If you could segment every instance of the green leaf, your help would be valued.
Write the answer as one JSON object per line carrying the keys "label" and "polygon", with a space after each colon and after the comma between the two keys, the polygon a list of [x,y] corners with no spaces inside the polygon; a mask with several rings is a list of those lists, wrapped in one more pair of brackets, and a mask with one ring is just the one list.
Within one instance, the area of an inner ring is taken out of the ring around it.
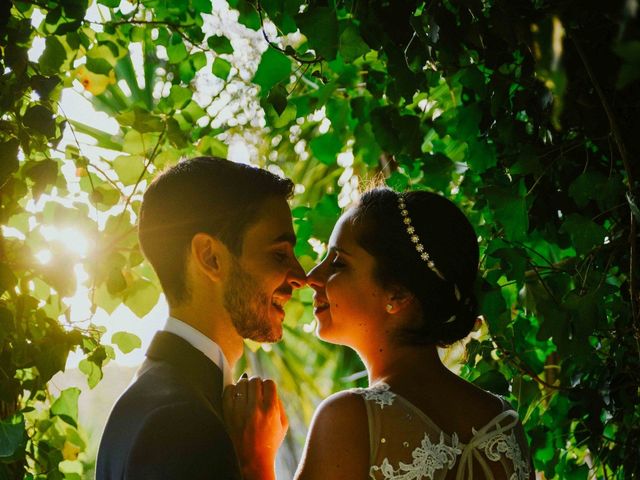
{"label": "green leaf", "polygon": [[55,87],[61,84],[60,78],[56,76],[51,76],[47,77],[42,75],[34,75],[30,80],[31,85],[41,98],[45,99],[49,97],[52,91],[54,91]]}
{"label": "green leaf", "polygon": [[18,455],[24,447],[25,443],[26,431],[24,418],[20,415],[15,415],[7,420],[0,420],[0,459],[11,459]]}
{"label": "green leaf", "polygon": [[310,5],[304,12],[296,17],[296,20],[301,32],[307,37],[309,45],[312,48],[327,61],[335,60],[339,45],[339,28],[338,21],[335,10],[329,7],[323,6]]}
{"label": "green leaf", "polygon": [[222,158],[227,158],[228,152],[228,147],[225,143],[218,139],[213,136],[207,136],[203,138],[198,146],[198,150],[202,153]]}
{"label": "green leaf", "polygon": [[328,240],[332,230],[341,212],[338,202],[337,195],[333,194],[331,195],[323,195],[319,202],[316,205],[308,214],[308,223],[312,226],[313,230],[312,236],[324,240]]}
{"label": "green leaf", "polygon": [[52,416],[58,416],[67,423],[77,428],[78,414],[78,399],[81,392],[78,388],[73,387],[64,390],[52,405],[50,411]]}
{"label": "green leaf", "polygon": [[590,200],[595,199],[600,195],[607,180],[605,176],[598,172],[592,171],[587,171],[576,178],[573,183],[569,186],[569,194],[574,200],[579,208],[584,208]]}
{"label": "green leaf", "polygon": [[127,332],[121,331],[113,334],[111,339],[111,343],[117,345],[122,353],[127,354],[135,349],[140,348],[142,344],[140,338],[134,334]]}
{"label": "green leaf", "polygon": [[291,61],[289,57],[278,51],[272,48],[268,48],[263,54],[259,65],[252,81],[261,87],[260,95],[266,98],[272,87],[281,81],[288,80],[291,70]]}
{"label": "green leaf", "polygon": [[109,272],[106,283],[106,287],[109,294],[116,295],[121,292],[125,290],[127,286],[126,280],[122,272],[122,268],[119,266],[114,266]]}
{"label": "green leaf", "polygon": [[505,235],[512,240],[523,240],[526,236],[529,226],[528,212],[525,197],[526,192],[523,181],[508,187],[500,187],[494,186],[485,188],[484,192],[491,208],[494,218],[504,229]]}
{"label": "green leaf", "polygon": [[480,375],[479,377],[473,380],[473,383],[481,388],[488,390],[496,394],[505,396],[509,395],[509,384],[502,373],[496,370],[490,370]]}
{"label": "green leaf", "polygon": [[278,31],[283,35],[296,32],[298,29],[293,18],[300,10],[301,0],[262,0],[260,5],[270,20],[278,27]]}
{"label": "green leaf", "polygon": [[212,65],[212,73],[216,76],[224,80],[227,79],[231,70],[231,66],[230,62],[219,57],[216,57]]}
{"label": "green leaf", "polygon": [[33,105],[27,110],[23,118],[24,125],[31,128],[39,133],[48,137],[53,137],[55,134],[56,128],[55,120],[52,112],[46,107],[42,105]]}
{"label": "green leaf", "polygon": [[345,62],[351,62],[370,51],[370,47],[362,40],[356,27],[350,24],[342,33],[340,36],[340,44],[339,51]]}
{"label": "green leaf", "polygon": [[140,279],[135,282],[130,288],[125,299],[125,305],[136,315],[140,318],[142,318],[150,312],[157,303],[160,293],[153,283]]}
{"label": "green leaf", "polygon": [[468,143],[469,147],[465,155],[465,160],[466,162],[474,173],[480,174],[497,165],[497,159],[494,147],[484,141],[473,141]]}
{"label": "green leaf", "polygon": [[142,133],[134,129],[130,129],[124,136],[124,141],[121,145],[121,151],[135,155],[144,155],[148,152],[151,152],[156,144],[160,133],[152,132]]}
{"label": "green leaf", "polygon": [[86,359],[82,359],[79,364],[79,370],[84,373],[87,377],[88,384],[91,390],[99,383],[103,376],[102,370],[100,366],[93,362]]}
{"label": "green leaf", "polygon": [[58,178],[58,165],[56,161],[48,159],[36,162],[30,162],[25,165],[25,175],[34,182],[33,191],[34,198],[37,198],[50,186],[55,184]]}
{"label": "green leaf", "polygon": [[211,0],[193,0],[192,4],[196,12],[200,13],[204,13],[211,14],[212,12],[212,4]]}
{"label": "green leaf", "polygon": [[121,0],[98,0],[98,4],[99,3],[106,6],[110,8],[115,8],[119,7]]}
{"label": "green leaf", "polygon": [[280,116],[287,106],[287,99],[288,93],[286,89],[281,83],[272,88],[267,99],[267,102],[272,105],[274,109],[277,113]]}
{"label": "green leaf", "polygon": [[640,41],[634,40],[617,45],[613,48],[614,52],[625,62],[621,66],[616,84],[616,89],[622,89],[640,78]]}
{"label": "green leaf", "polygon": [[234,50],[229,39],[225,36],[219,36],[215,35],[208,38],[207,41],[208,46],[218,54],[231,54]]}
{"label": "green leaf", "polygon": [[400,118],[396,108],[391,106],[375,108],[371,113],[371,126],[376,139],[381,148],[390,153],[396,153],[400,151],[402,146],[399,136],[394,127],[393,121]]}
{"label": "green leaf", "polygon": [[117,307],[121,305],[122,301],[121,298],[116,297],[110,293],[106,285],[103,285],[96,289],[94,299],[95,305],[101,308],[108,314],[113,313]]}
{"label": "green leaf", "polygon": [[137,155],[120,155],[113,160],[112,165],[113,168],[121,182],[125,185],[134,185],[144,169],[144,157]]}
{"label": "green leaf", "polygon": [[62,44],[56,36],[48,36],[45,41],[45,48],[38,61],[41,68],[41,72],[45,74],[56,74],[59,72],[60,68],[65,61],[67,56],[67,52]]}
{"label": "green leaf", "polygon": [[10,138],[9,140],[0,142],[0,186],[1,188],[11,175],[18,170],[19,166],[18,156],[19,142],[16,138]]}
{"label": "green leaf", "polygon": [[108,75],[110,71],[114,69],[113,65],[103,58],[95,58],[87,57],[86,68],[90,71],[94,73],[104,75]]}
{"label": "green leaf", "polygon": [[570,214],[564,221],[560,230],[569,234],[571,238],[572,243],[578,254],[586,254],[594,248],[603,245],[607,232],[605,228],[597,224],[588,218],[578,214]]}
{"label": "green leaf", "polygon": [[207,60],[206,56],[204,52],[197,52],[191,55],[190,54],[189,60],[193,67],[195,71],[199,71],[201,69],[207,64]]}
{"label": "green leaf", "polygon": [[14,334],[15,326],[12,312],[8,309],[0,305],[0,345],[4,343],[5,338],[9,336]]}
{"label": "green leaf", "polygon": [[170,63],[174,64],[178,64],[184,60],[188,57],[188,52],[182,38],[179,34],[175,33],[170,37],[169,43],[166,48],[168,57]]}
{"label": "green leaf", "polygon": [[325,134],[314,138],[308,143],[315,157],[323,163],[329,165],[335,163],[338,155],[342,148],[342,141],[332,133],[327,133]]}
{"label": "green leaf", "polygon": [[440,153],[426,156],[424,159],[424,164],[422,170],[424,174],[424,182],[432,188],[441,192],[446,192],[449,188],[449,184],[451,183],[452,175],[455,170],[455,166],[451,159]]}
{"label": "green leaf", "polygon": [[229,5],[239,11],[239,15],[238,22],[243,25],[253,30],[259,30],[261,27],[260,17],[254,5],[250,2],[246,0],[233,0]]}
{"label": "green leaf", "polygon": [[172,107],[176,109],[183,109],[192,97],[192,92],[190,89],[176,85],[172,85],[168,99],[173,104]]}
{"label": "green leaf", "polygon": [[487,254],[499,259],[502,271],[507,274],[508,278],[516,281],[518,285],[522,285],[524,281],[528,258],[525,251],[519,248],[500,248]]}

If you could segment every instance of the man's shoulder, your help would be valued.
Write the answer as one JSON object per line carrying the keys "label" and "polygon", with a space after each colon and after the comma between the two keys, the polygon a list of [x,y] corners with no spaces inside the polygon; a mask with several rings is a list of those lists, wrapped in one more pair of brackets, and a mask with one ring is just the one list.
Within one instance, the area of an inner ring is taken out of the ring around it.
{"label": "man's shoulder", "polygon": [[176,462],[187,462],[200,468],[227,462],[230,469],[234,460],[221,460],[216,453],[206,453],[213,450],[233,456],[231,444],[222,420],[202,392],[195,388],[174,368],[161,362],[156,362],[148,366],[120,397],[114,405],[103,433],[99,450],[97,470],[102,472],[97,478],[122,478],[117,474],[103,472],[148,472],[154,478],[171,478],[162,476],[156,469],[164,469],[164,473],[170,472]]}
{"label": "man's shoulder", "polygon": [[113,407],[111,417],[134,417],[141,421],[154,412],[159,411],[168,406],[172,405],[176,408],[200,409],[211,410],[211,406],[202,391],[186,380],[184,374],[165,362],[154,362],[141,372],[118,399]]}

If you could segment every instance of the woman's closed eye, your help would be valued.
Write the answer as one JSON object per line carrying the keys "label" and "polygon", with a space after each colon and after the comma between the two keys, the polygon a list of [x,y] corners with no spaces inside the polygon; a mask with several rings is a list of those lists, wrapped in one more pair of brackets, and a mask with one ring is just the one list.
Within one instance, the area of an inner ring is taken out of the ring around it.
{"label": "woman's closed eye", "polygon": [[333,270],[338,269],[344,268],[346,266],[344,262],[343,262],[338,259],[335,259],[330,262],[330,265]]}

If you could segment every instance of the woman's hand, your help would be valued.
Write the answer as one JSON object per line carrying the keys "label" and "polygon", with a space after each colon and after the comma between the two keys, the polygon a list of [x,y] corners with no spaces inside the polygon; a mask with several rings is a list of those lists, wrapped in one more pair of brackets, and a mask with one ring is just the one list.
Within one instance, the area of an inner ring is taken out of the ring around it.
{"label": "woman's hand", "polygon": [[241,378],[236,385],[229,385],[224,392],[223,401],[224,419],[238,455],[244,479],[249,480],[275,480],[275,460],[277,451],[285,437],[288,427],[288,420],[281,402],[277,394],[275,383],[269,379],[263,380],[257,377],[251,379]]}

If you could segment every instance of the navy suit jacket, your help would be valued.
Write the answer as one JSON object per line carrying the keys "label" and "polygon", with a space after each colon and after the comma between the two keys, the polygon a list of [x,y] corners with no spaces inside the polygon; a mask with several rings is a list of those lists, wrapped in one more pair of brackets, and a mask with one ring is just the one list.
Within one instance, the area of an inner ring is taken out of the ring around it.
{"label": "navy suit jacket", "polygon": [[238,462],[233,446],[222,419],[223,376],[221,370],[201,352],[176,335],[161,331],[156,334],[147,353],[147,359],[138,377],[117,401],[107,422],[101,441],[97,459],[96,480],[199,479],[241,480],[241,476]]}

